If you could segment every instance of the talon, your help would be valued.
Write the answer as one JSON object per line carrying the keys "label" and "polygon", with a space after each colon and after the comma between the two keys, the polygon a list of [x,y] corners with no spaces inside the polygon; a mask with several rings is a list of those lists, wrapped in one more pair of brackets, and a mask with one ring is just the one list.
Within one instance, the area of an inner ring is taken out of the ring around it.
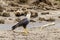
{"label": "talon", "polygon": [[14,29],[13,32],[14,33],[15,33]]}
{"label": "talon", "polygon": [[24,29],[24,33],[27,34],[29,33],[27,29]]}

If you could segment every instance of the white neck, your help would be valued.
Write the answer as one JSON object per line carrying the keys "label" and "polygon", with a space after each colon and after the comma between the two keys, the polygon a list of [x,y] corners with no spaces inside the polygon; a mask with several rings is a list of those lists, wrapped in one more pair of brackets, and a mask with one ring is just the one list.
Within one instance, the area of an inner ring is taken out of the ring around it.
{"label": "white neck", "polygon": [[26,16],[27,19],[30,20],[31,13],[29,11]]}

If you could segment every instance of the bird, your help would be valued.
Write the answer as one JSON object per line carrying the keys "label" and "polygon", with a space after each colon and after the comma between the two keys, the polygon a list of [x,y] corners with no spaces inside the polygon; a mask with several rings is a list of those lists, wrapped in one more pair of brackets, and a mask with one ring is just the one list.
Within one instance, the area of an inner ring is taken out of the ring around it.
{"label": "bird", "polygon": [[31,13],[29,11],[24,19],[23,19],[13,26],[12,25],[12,30],[16,29],[18,27],[23,27],[24,29],[24,33],[27,34],[29,33],[27,29],[28,28],[26,28],[30,21],[30,19]]}

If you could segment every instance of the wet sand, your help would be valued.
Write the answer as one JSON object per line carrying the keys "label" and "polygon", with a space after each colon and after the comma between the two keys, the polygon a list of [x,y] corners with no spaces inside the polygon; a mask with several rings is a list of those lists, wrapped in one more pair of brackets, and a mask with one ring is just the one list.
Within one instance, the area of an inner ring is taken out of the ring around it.
{"label": "wet sand", "polygon": [[43,29],[39,28],[41,27],[33,28],[28,29],[29,31],[30,32],[26,35],[25,36],[22,30],[15,30],[15,32],[14,32],[10,30],[0,30],[0,40],[60,40],[60,28],[56,27],[48,26],[50,27],[47,27]]}

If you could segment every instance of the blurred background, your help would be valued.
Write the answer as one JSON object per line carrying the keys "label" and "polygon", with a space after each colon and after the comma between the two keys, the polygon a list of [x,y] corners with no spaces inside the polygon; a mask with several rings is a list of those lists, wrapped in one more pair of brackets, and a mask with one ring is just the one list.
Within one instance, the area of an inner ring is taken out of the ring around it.
{"label": "blurred background", "polygon": [[[0,40],[60,40],[60,0],[0,0]],[[25,37],[21,31],[23,31],[23,28],[18,28],[14,31],[16,31],[16,33],[14,33],[11,31],[11,27],[17,23],[21,20],[25,18],[25,17],[28,13],[26,12],[31,12],[31,17],[30,22],[27,26],[28,31],[29,29],[29,34],[26,36]],[[40,30],[40,27],[43,27],[41,26],[51,23],[53,22],[56,24],[52,26],[48,26],[42,30]]]}

